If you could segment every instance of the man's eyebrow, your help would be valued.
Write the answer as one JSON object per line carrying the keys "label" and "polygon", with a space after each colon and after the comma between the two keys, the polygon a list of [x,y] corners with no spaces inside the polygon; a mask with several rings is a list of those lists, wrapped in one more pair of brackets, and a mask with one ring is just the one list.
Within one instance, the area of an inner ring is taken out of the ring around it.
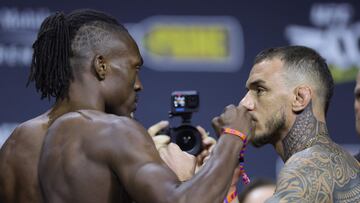
{"label": "man's eyebrow", "polygon": [[256,86],[263,85],[266,83],[265,81],[261,79],[257,79],[257,80],[251,82],[246,85],[247,89],[248,88]]}

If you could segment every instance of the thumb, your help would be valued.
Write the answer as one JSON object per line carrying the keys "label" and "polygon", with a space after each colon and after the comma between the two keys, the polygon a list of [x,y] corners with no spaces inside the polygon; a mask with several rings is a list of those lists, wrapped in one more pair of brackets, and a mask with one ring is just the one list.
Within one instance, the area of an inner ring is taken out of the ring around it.
{"label": "thumb", "polygon": [[169,125],[169,122],[167,121],[161,121],[157,123],[148,128],[148,131],[149,135],[153,137],[154,136],[161,130],[165,128]]}

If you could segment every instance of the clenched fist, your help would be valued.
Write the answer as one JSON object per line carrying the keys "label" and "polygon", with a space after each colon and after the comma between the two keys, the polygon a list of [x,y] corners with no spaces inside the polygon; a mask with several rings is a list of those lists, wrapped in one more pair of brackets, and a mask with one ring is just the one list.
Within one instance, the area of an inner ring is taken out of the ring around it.
{"label": "clenched fist", "polygon": [[246,134],[249,137],[252,131],[251,117],[247,110],[243,105],[239,104],[238,106],[232,105],[228,105],[220,116],[216,117],[212,120],[212,124],[214,129],[219,136],[221,133],[221,129],[224,128],[231,128],[239,131]]}

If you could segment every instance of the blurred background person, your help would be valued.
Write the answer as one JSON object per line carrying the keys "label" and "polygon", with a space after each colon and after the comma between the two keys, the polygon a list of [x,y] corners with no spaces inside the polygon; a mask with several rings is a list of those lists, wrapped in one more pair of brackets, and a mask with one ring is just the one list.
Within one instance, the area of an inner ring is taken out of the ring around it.
{"label": "blurred background person", "polygon": [[254,179],[250,184],[245,186],[243,190],[239,193],[239,202],[242,203],[263,203],[274,194],[276,186],[274,181],[273,181],[269,179],[261,178],[257,178],[259,179]]}

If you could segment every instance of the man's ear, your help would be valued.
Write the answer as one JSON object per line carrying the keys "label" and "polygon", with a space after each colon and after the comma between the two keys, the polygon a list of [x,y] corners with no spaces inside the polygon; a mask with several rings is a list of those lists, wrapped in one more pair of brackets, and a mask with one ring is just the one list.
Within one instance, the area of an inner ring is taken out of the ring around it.
{"label": "man's ear", "polygon": [[292,110],[296,112],[302,111],[302,110],[306,108],[307,105],[311,102],[312,96],[312,89],[308,86],[299,86],[295,88],[294,93],[295,98],[293,101],[292,106]]}
{"label": "man's ear", "polygon": [[106,62],[105,61],[104,57],[101,55],[96,55],[94,59],[94,62],[95,72],[99,80],[104,80],[108,70],[108,66]]}

